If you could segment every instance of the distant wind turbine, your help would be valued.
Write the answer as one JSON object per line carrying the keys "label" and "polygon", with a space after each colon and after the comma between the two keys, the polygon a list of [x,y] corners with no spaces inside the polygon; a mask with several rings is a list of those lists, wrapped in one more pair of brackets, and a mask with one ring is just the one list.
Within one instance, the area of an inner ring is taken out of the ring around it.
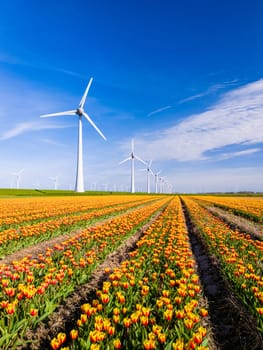
{"label": "distant wind turbine", "polygon": [[39,182],[37,182],[33,184],[35,187],[35,189],[40,189],[41,186]]}
{"label": "distant wind turbine", "polygon": [[74,115],[78,116],[78,141],[77,164],[76,177],[75,192],[85,192],[84,187],[83,164],[83,151],[82,128],[82,117],[83,115],[96,130],[101,136],[105,140],[107,139],[84,110],[84,106],[93,78],[91,78],[81,99],[79,105],[77,109],[51,114],[41,115],[41,117],[51,117],[55,116]]}
{"label": "distant wind turbine", "polygon": [[50,177],[50,178],[54,183],[54,189],[57,190],[58,188],[58,176],[54,176],[56,177]]}
{"label": "distant wind turbine", "polygon": [[164,193],[164,186],[166,183],[165,177],[159,177],[159,193]]}
{"label": "distant wind turbine", "polygon": [[16,176],[16,188],[19,189],[20,187],[20,185],[21,175],[24,170],[25,169],[22,169],[17,172],[12,172],[11,174],[15,176]]}
{"label": "distant wind turbine", "polygon": [[132,139],[131,144],[131,152],[130,156],[119,163],[119,164],[123,164],[125,162],[129,160],[131,160],[131,193],[133,193],[135,192],[134,177],[134,168],[135,170],[134,164],[134,160],[136,159],[142,163],[145,164],[147,163],[144,161],[136,155],[134,153],[134,139]]}
{"label": "distant wind turbine", "polygon": [[152,160],[150,161],[146,164],[146,168],[145,169],[141,169],[145,171],[146,169],[147,173],[147,192],[149,195],[150,191],[150,175],[153,175],[154,177],[154,174],[151,168]]}
{"label": "distant wind turbine", "polygon": [[157,195],[158,191],[158,177],[161,172],[160,170],[159,172],[158,172],[154,174],[155,178],[155,192]]}

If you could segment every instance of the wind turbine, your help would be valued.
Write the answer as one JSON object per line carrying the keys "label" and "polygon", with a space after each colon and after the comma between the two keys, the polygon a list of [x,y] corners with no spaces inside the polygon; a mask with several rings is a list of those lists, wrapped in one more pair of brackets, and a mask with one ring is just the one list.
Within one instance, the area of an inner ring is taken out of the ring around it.
{"label": "wind turbine", "polygon": [[158,177],[161,172],[160,170],[159,172],[158,172],[154,174],[155,180],[155,192],[157,195],[158,191]]}
{"label": "wind turbine", "polygon": [[120,164],[121,164],[129,160],[131,160],[131,193],[133,193],[135,192],[134,177],[134,160],[136,159],[142,163],[145,164],[147,163],[144,161],[136,155],[134,153],[134,139],[132,139],[131,144],[131,152],[130,156],[119,163]]}
{"label": "wind turbine", "polygon": [[79,105],[77,109],[56,113],[42,115],[39,117],[51,117],[55,116],[74,115],[78,116],[78,141],[77,164],[76,177],[75,192],[84,192],[84,187],[83,164],[83,152],[82,129],[82,117],[84,116],[95,129],[101,136],[105,140],[107,139],[84,110],[84,106],[93,78],[91,78],[81,99]]}
{"label": "wind turbine", "polygon": [[54,183],[54,189],[57,190],[58,188],[58,176],[54,176],[56,177],[50,177],[50,178]]}
{"label": "wind turbine", "polygon": [[146,169],[147,173],[147,192],[149,195],[150,191],[150,174],[154,176],[154,174],[151,168],[152,160],[150,161],[146,164],[146,168],[141,170],[145,171]]}
{"label": "wind turbine", "polygon": [[162,193],[166,192],[164,191],[164,187],[167,182],[165,179],[165,177],[159,177],[159,193]]}
{"label": "wind turbine", "polygon": [[20,185],[21,175],[24,170],[25,169],[22,169],[17,172],[12,172],[11,174],[15,176],[16,176],[16,188],[19,189]]}
{"label": "wind turbine", "polygon": [[35,189],[40,189],[41,186],[39,182],[37,182],[33,184],[35,187]]}

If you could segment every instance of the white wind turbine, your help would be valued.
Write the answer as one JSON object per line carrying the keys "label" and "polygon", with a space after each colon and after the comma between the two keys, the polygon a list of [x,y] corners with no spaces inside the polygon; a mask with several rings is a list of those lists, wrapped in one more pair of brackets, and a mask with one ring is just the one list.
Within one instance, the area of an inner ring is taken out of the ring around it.
{"label": "white wind turbine", "polygon": [[50,178],[54,183],[54,189],[57,190],[58,188],[58,176],[54,176],[56,177],[50,177]]}
{"label": "white wind turbine", "polygon": [[166,182],[165,177],[159,177],[159,193],[164,193],[164,186]]}
{"label": "white wind turbine", "polygon": [[149,195],[150,191],[150,174],[154,176],[154,174],[151,168],[152,160],[150,161],[146,164],[146,168],[145,169],[141,169],[145,171],[146,169],[147,173],[147,192]]}
{"label": "white wind turbine", "polygon": [[120,164],[121,164],[129,160],[131,160],[131,193],[133,193],[135,192],[134,177],[134,168],[135,170],[134,164],[134,160],[136,159],[142,163],[145,164],[147,163],[144,161],[136,155],[134,153],[134,139],[132,139],[131,144],[131,152],[130,156],[119,163]]}
{"label": "white wind turbine", "polygon": [[35,187],[35,189],[40,189],[41,186],[39,182],[38,181],[32,185],[36,186]]}
{"label": "white wind turbine", "polygon": [[93,78],[91,78],[81,99],[79,105],[77,109],[51,114],[41,115],[41,117],[51,117],[55,116],[74,115],[78,116],[78,141],[77,164],[76,177],[75,192],[84,192],[84,186],[83,165],[83,152],[82,129],[82,117],[83,115],[96,130],[101,136],[105,140],[107,139],[103,134],[98,128],[89,116],[84,110],[84,106]]}
{"label": "white wind turbine", "polygon": [[161,172],[160,170],[159,172],[158,172],[154,174],[155,180],[155,192],[157,195],[158,191],[158,177]]}
{"label": "white wind turbine", "polygon": [[17,172],[12,172],[11,174],[15,176],[16,176],[16,188],[19,189],[20,185],[21,175],[24,170],[25,169],[22,169]]}

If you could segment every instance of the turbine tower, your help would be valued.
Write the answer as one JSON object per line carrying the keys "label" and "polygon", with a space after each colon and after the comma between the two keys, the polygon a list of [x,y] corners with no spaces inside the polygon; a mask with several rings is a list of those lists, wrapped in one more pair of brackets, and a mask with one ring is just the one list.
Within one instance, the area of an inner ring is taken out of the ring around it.
{"label": "turbine tower", "polygon": [[159,172],[154,174],[155,178],[155,192],[157,195],[158,191],[158,177],[161,172],[160,170]]}
{"label": "turbine tower", "polygon": [[159,193],[164,193],[164,189],[165,179],[164,177],[159,177]]}
{"label": "turbine tower", "polygon": [[57,190],[58,188],[58,176],[54,176],[56,177],[50,177],[50,178],[54,183],[54,190]]}
{"label": "turbine tower", "polygon": [[25,169],[22,169],[17,172],[12,172],[11,174],[15,176],[16,176],[16,188],[19,189],[20,185],[21,175],[24,170]]}
{"label": "turbine tower", "polygon": [[136,155],[134,153],[134,139],[132,139],[131,144],[131,152],[130,156],[119,163],[120,164],[121,164],[129,160],[131,160],[131,193],[133,193],[135,192],[134,177],[134,168],[135,170],[134,164],[134,160],[136,159],[142,163],[145,164],[147,163],[144,161]]}
{"label": "turbine tower", "polygon": [[77,163],[76,177],[75,192],[85,192],[84,187],[83,164],[83,151],[82,128],[82,117],[84,116],[95,129],[101,136],[105,140],[107,139],[84,110],[84,106],[93,78],[91,78],[81,99],[79,105],[77,109],[56,113],[42,115],[39,117],[50,117],[57,116],[74,115],[78,116],[78,140]]}

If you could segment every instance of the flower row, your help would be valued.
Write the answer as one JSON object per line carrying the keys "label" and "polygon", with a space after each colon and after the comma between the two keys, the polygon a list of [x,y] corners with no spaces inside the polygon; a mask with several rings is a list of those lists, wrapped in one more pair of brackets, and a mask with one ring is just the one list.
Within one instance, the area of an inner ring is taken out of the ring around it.
{"label": "flower row", "polygon": [[17,261],[13,261],[12,266],[4,265],[0,266],[0,307],[2,308],[0,316],[0,349],[15,349],[18,344],[22,342],[23,333],[27,327],[34,327],[51,313],[64,298],[74,291],[75,287],[87,283],[94,269],[108,254],[119,246],[138,227],[146,221],[167,202],[168,198],[163,198],[108,220],[103,224],[85,229],[75,236],[51,247],[41,254],[37,254],[37,258],[29,256]]}
{"label": "flower row", "polygon": [[263,201],[262,197],[231,197],[221,196],[223,197],[217,196],[194,196],[203,201],[211,203],[221,207],[228,210],[232,211],[237,214],[247,217],[259,222],[263,223]]}
{"label": "flower row", "polygon": [[230,281],[236,292],[258,320],[259,328],[263,334],[263,277],[262,273],[263,269],[263,242],[261,241],[252,239],[250,235],[231,230],[222,220],[214,216],[205,209],[189,198],[185,197],[184,200],[190,213],[192,219],[204,237],[211,252],[217,256],[221,263],[225,275]]}
{"label": "flower row", "polygon": [[0,227],[7,228],[16,224],[48,218],[77,213],[85,212],[89,210],[95,210],[99,208],[125,203],[149,200],[149,197],[145,196],[136,197],[115,195],[117,196],[94,196],[72,197],[51,197],[39,198],[41,197],[33,198],[15,198],[1,199],[0,204]]}
{"label": "flower row", "polygon": [[130,202],[122,204],[117,204],[88,211],[88,212],[79,214],[71,215],[68,214],[58,218],[54,218],[47,220],[31,224],[23,224],[16,228],[10,228],[0,232],[0,255],[9,254],[20,249],[46,240],[56,236],[70,232],[74,228],[82,226],[86,226],[92,222],[110,215],[116,215],[124,211],[145,203],[145,200],[142,201]]}
{"label": "flower row", "polygon": [[172,349],[176,350],[193,349],[208,349],[207,330],[204,326],[204,321],[208,314],[204,301],[193,255],[190,246],[181,208],[178,198],[176,196],[162,214],[151,225],[144,233],[143,237],[137,242],[137,249],[129,254],[131,258],[124,261],[111,271],[107,268],[108,279],[96,293],[97,297],[90,302],[81,306],[81,313],[75,325],[68,334],[60,333],[51,340],[51,349],[129,349]]}

